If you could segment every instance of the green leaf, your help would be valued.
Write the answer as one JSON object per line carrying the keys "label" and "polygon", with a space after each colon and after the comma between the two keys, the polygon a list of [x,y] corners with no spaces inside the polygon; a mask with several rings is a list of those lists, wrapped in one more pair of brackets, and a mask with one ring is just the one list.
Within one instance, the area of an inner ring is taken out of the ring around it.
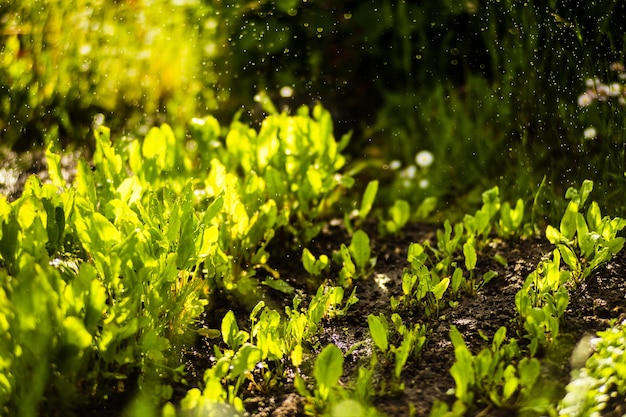
{"label": "green leaf", "polygon": [[357,230],[353,236],[349,248],[351,254],[359,271],[363,273],[369,262],[371,251],[370,244],[370,240],[367,234],[361,230]]}
{"label": "green leaf", "polygon": [[557,229],[550,225],[549,224],[546,228],[546,237],[551,244],[555,244],[560,243],[563,238],[561,234]]}
{"label": "green leaf", "polygon": [[576,190],[574,187],[569,187],[565,194],[566,199],[570,199],[571,201],[576,203],[580,207],[582,207],[587,199],[593,188],[593,181],[589,180],[585,180],[581,186],[580,190]]}
{"label": "green leaf", "polygon": [[388,232],[392,233],[396,233],[400,231],[405,225],[408,221],[410,217],[410,206],[408,202],[404,200],[396,200],[393,205],[389,210],[392,220],[391,224],[391,228],[388,227]]}
{"label": "green leaf", "polygon": [[336,385],[343,372],[343,366],[344,360],[342,352],[338,347],[333,344],[328,344],[321,352],[316,359],[314,367],[314,377],[319,387],[331,388]]}
{"label": "green leaf", "polygon": [[295,292],[295,288],[283,280],[278,279],[269,278],[262,282],[262,284],[267,286],[273,289],[281,292],[287,294],[292,294]]}
{"label": "green leaf", "polygon": [[387,331],[378,317],[371,313],[368,317],[368,324],[370,333],[377,347],[383,352],[387,352],[388,348],[388,340]]}
{"label": "green leaf", "polygon": [[418,276],[407,271],[404,271],[401,281],[402,281],[402,290],[405,297],[409,297],[411,294],[414,286],[417,281]]}
{"label": "green leaf", "polygon": [[541,369],[541,365],[539,361],[535,358],[524,358],[519,361],[518,367],[518,371],[520,382],[523,387],[532,387],[539,376]]}
{"label": "green leaf", "polygon": [[472,391],[475,380],[475,375],[473,367],[473,358],[460,333],[456,327],[452,325],[450,329],[450,335],[454,348],[456,361],[450,369],[450,373],[455,381],[456,386],[455,390],[455,394],[458,399],[467,404],[471,404],[473,397]]}
{"label": "green leaf", "polygon": [[53,140],[48,146],[45,153],[48,170],[48,174],[52,183],[56,185],[61,187],[65,187],[65,181],[62,174],[61,165],[61,155],[60,155],[53,151],[54,145]]}
{"label": "green leaf", "polygon": [[597,231],[601,228],[602,220],[601,211],[598,204],[594,200],[587,211],[587,221],[589,230],[593,231]]}
{"label": "green leaf", "polygon": [[205,211],[199,224],[205,225],[209,225],[211,221],[222,209],[224,205],[224,193],[220,193],[220,194],[209,206]]}
{"label": "green leaf", "polygon": [[449,277],[445,277],[437,284],[433,287],[432,291],[437,301],[441,300],[450,283],[450,279]]}
{"label": "green leaf", "polygon": [[232,368],[231,372],[233,377],[236,377],[242,374],[246,371],[251,370],[256,366],[256,364],[262,360],[262,354],[261,350],[257,347],[246,342],[237,352],[233,359],[231,364]]}
{"label": "green leaf", "polygon": [[449,335],[455,349],[458,347],[465,347],[467,350],[467,347],[461,334],[456,327],[457,326],[451,325]]}
{"label": "green leaf", "polygon": [[493,188],[482,193],[483,206],[481,210],[485,210],[488,214],[488,218],[492,217],[497,213],[500,208],[499,190],[498,186],[493,187]]}
{"label": "green leaf", "polygon": [[89,347],[92,341],[92,335],[86,330],[82,321],[78,317],[72,316],[68,316],[63,321],[63,326],[65,333],[65,342],[76,347],[81,350]]}
{"label": "green leaf", "polygon": [[408,359],[411,351],[415,342],[415,336],[413,332],[409,331],[405,335],[401,344],[400,347],[395,350],[395,355],[394,374],[396,378],[400,378],[402,370]]}
{"label": "green leaf", "polygon": [[233,311],[229,310],[222,320],[221,327],[222,337],[224,341],[227,345],[233,349],[237,349],[237,337],[239,330]]}
{"label": "green leaf", "polygon": [[373,180],[368,183],[362,199],[361,206],[359,212],[359,217],[363,220],[365,219],[371,210],[373,204],[377,193],[379,184],[377,180]]}
{"label": "green leaf", "polygon": [[506,327],[502,326],[495,332],[492,342],[492,348],[493,352],[497,352],[500,348],[501,345],[504,341],[506,337],[506,331],[507,331]]}
{"label": "green leaf", "polygon": [[576,232],[577,226],[577,218],[579,207],[577,203],[573,201],[569,201],[566,211],[561,221],[560,226],[560,232],[566,239],[571,240],[574,236]]}
{"label": "green leaf", "polygon": [[465,259],[465,266],[468,271],[472,271],[476,266],[477,260],[477,256],[476,251],[473,244],[469,241],[463,244],[463,251]]}
{"label": "green leaf", "polygon": [[293,366],[298,367],[302,364],[303,358],[303,349],[301,344],[297,344],[293,349],[291,353],[290,354],[290,359],[293,365]]}
{"label": "green leaf", "polygon": [[333,406],[330,416],[333,417],[361,417],[367,415],[365,409],[358,401],[351,399],[345,399],[338,403]]}
{"label": "green leaf", "polygon": [[306,248],[303,249],[302,259],[303,265],[306,271],[313,276],[319,276],[323,270],[327,268],[329,264],[329,260],[328,256],[324,254],[320,255],[319,259],[316,259],[314,255]]}
{"label": "green leaf", "polygon": [[494,278],[498,276],[498,274],[496,271],[490,270],[485,273],[482,278],[482,285],[484,285],[488,283]]}
{"label": "green leaf", "polygon": [[143,338],[141,347],[146,356],[153,360],[161,360],[164,358],[163,351],[167,350],[170,346],[170,343],[168,339],[164,337],[158,335],[156,329],[151,329],[146,332]]}
{"label": "green leaf", "polygon": [[304,397],[311,397],[311,393],[309,392],[307,388],[306,383],[300,374],[296,374],[296,376],[294,380],[294,386],[299,395],[303,396]]}
{"label": "green leaf", "polygon": [[435,209],[437,205],[437,198],[432,196],[424,199],[419,205],[415,213],[415,217],[418,219],[427,219],[430,215]]}
{"label": "green leaf", "polygon": [[557,244],[556,246],[560,253],[564,262],[565,262],[572,272],[576,272],[580,270],[580,264],[578,258],[570,247],[562,244]]}
{"label": "green leaf", "polygon": [[455,296],[459,294],[458,293],[461,287],[464,283],[465,279],[463,275],[463,270],[460,268],[455,268],[455,270],[452,276],[451,285],[452,283],[452,291]]}
{"label": "green leaf", "polygon": [[584,180],[579,193],[580,198],[578,202],[578,205],[582,207],[585,203],[588,197],[593,189],[594,184],[593,181],[589,180]]}
{"label": "green leaf", "polygon": [[516,376],[516,370],[514,365],[510,364],[505,368],[503,375],[504,379],[503,395],[503,399],[507,400],[513,396],[517,390],[519,386],[519,380]]}

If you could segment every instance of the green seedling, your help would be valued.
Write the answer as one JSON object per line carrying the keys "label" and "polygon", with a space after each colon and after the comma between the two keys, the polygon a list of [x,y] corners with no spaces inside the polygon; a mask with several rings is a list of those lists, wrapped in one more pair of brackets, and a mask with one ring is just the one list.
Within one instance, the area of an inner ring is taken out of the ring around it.
{"label": "green seedling", "polygon": [[379,184],[377,180],[374,180],[369,182],[363,195],[359,212],[359,218],[361,222],[365,220],[367,216],[370,212],[373,206],[378,190],[378,186]]}
{"label": "green seedling", "polygon": [[[344,217],[344,222],[349,233],[353,235],[355,227],[359,229],[371,211],[378,191],[379,184],[378,180],[373,180],[368,183],[361,200],[360,208],[352,213],[347,213]],[[355,214],[357,217],[357,222],[353,225],[351,221],[351,216]]]}
{"label": "green seedling", "polygon": [[583,281],[595,270],[600,266],[610,260],[612,256],[621,251],[625,241],[623,237],[618,237],[617,233],[626,227],[626,219],[602,217],[600,209],[596,202],[592,202],[586,212],[586,216],[581,212],[584,204],[593,187],[593,183],[586,180],[578,191],[571,187],[566,194],[570,201],[562,218],[558,229],[549,225],[546,229],[546,236],[551,243],[556,245],[573,276],[574,284],[578,284]]}
{"label": "green seedling", "polygon": [[403,293],[401,300],[406,308],[415,304],[421,304],[424,306],[426,315],[430,317],[437,315],[443,302],[443,298],[450,284],[450,277],[446,277],[440,278],[433,270],[429,270],[425,263],[428,259],[423,246],[416,243],[412,243],[409,248],[408,255],[408,259],[411,265],[409,269],[405,269],[402,276],[402,287]]}
{"label": "green seedling", "polygon": [[341,264],[341,269],[339,275],[339,282],[344,288],[351,287],[353,279],[361,278],[365,278],[370,274],[376,263],[376,257],[371,257],[371,253],[370,240],[367,234],[363,230],[358,230],[353,235],[349,246],[341,244],[339,252],[334,254],[335,261]]}
{"label": "green seedling", "polygon": [[305,406],[305,413],[308,415],[320,415],[333,404],[339,402],[343,393],[338,384],[343,372],[343,365],[344,361],[343,354],[340,349],[333,344],[325,346],[315,361],[313,372],[316,384],[313,394],[309,391],[303,378],[299,374],[295,377],[294,384],[298,393],[307,399],[307,403]]}
{"label": "green seedling", "polygon": [[441,259],[448,261],[444,261],[448,266],[453,257],[460,249],[462,245],[461,240],[464,236],[464,228],[463,223],[456,223],[453,229],[448,219],[444,223],[444,230],[437,230],[436,237],[437,235],[437,253]]}
{"label": "green seedling", "polygon": [[505,238],[517,236],[522,232],[524,215],[524,203],[522,199],[518,199],[514,207],[511,207],[510,203],[506,202],[503,203],[500,209],[500,217],[497,228],[499,235]]}
{"label": "green seedling", "polygon": [[[455,395],[460,405],[455,405],[455,409],[465,409],[479,405],[494,406],[500,409],[513,409],[521,403],[523,392],[534,385],[540,375],[540,364],[537,359],[521,358],[521,352],[515,340],[511,338],[506,344],[506,327],[501,327],[494,335],[491,346],[480,351],[476,356],[472,355],[464,341],[462,336],[455,326],[451,326],[450,337],[454,347],[456,362],[452,365],[450,372],[455,381]],[[447,408],[438,411],[445,415]]]}
{"label": "green seedling", "polygon": [[221,327],[222,337],[224,341],[233,351],[237,351],[240,347],[244,343],[249,339],[249,333],[239,330],[233,311],[229,311],[224,317],[222,321]]}
{"label": "green seedling", "polygon": [[389,349],[388,334],[389,331],[388,324],[384,316],[378,316],[370,314],[367,319],[370,333],[374,342],[379,349],[385,354]]}
{"label": "green seedling", "polygon": [[330,261],[327,255],[323,254],[317,258],[305,247],[302,254],[302,262],[305,269],[310,275],[317,278],[321,277],[322,273],[328,269],[330,265]]}
{"label": "green seedling", "polygon": [[396,200],[391,208],[389,208],[389,212],[390,219],[384,222],[384,227],[383,232],[390,234],[398,234],[410,219],[411,211],[410,206],[408,202],[404,200]]}
{"label": "green seedling", "polygon": [[312,416],[326,415],[334,417],[347,416],[356,416],[373,417],[380,416],[379,412],[368,403],[369,393],[364,395],[359,391],[366,387],[369,392],[368,384],[372,377],[372,372],[360,367],[356,383],[356,389],[353,391],[347,390],[340,380],[343,374],[344,357],[342,351],[333,344],[326,346],[316,358],[313,370],[315,385],[312,393],[302,375],[296,375],[294,382],[295,387],[298,393],[305,398],[304,414]]}
{"label": "green seedling", "polygon": [[385,316],[381,314],[377,316],[373,314],[368,315],[368,327],[373,340],[376,346],[382,353],[387,362],[393,362],[394,366],[393,376],[395,381],[392,385],[392,391],[404,389],[399,381],[403,368],[410,357],[418,355],[426,339],[426,327],[416,324],[411,330],[404,325],[401,318],[398,314],[394,313],[391,318],[395,331],[400,339],[400,343],[397,347],[389,342],[390,331],[389,324]]}
{"label": "green seedling", "polygon": [[343,373],[343,365],[344,361],[343,354],[339,348],[332,344],[330,344],[324,348],[315,361],[314,374],[319,395],[322,400],[328,400],[332,388],[336,386]]}
{"label": "green seedling", "polygon": [[[468,293],[474,295],[494,278],[498,275],[496,271],[489,271],[484,274],[483,275],[478,282],[474,276],[474,271],[476,267],[477,259],[477,254],[473,242],[473,237],[463,244],[463,250],[465,266],[470,275],[469,280],[465,280],[466,289]],[[457,277],[453,286],[453,293],[457,293],[454,289],[461,281],[459,277]],[[454,274],[459,274],[456,269]],[[455,278],[453,273],[453,279]]]}
{"label": "green seedling", "polygon": [[492,230],[493,226],[493,219],[500,209],[499,190],[497,186],[482,193],[483,206],[473,216],[469,215],[464,215],[463,223],[468,236],[474,236],[479,244],[487,238]]}
{"label": "green seedling", "polygon": [[338,252],[335,257],[335,261],[341,263],[341,269],[339,273],[339,283],[342,287],[347,288],[352,286],[352,282],[355,277],[356,279],[356,267],[349,249],[346,245],[342,243]]}
{"label": "green seedling", "polygon": [[356,267],[356,272],[358,277],[365,278],[372,270],[376,263],[376,257],[371,257],[371,249],[369,236],[364,231],[360,230],[355,232],[352,237],[350,245],[348,248]]}
{"label": "green seedling", "polygon": [[559,250],[554,250],[552,260],[542,262],[537,269],[528,276],[522,288],[516,293],[515,302],[522,326],[526,332],[526,336],[530,341],[529,347],[531,356],[535,355],[540,347],[544,347],[555,341],[559,333],[559,322],[564,313],[569,301],[569,294],[565,286],[571,280],[571,273],[560,268],[561,257]]}

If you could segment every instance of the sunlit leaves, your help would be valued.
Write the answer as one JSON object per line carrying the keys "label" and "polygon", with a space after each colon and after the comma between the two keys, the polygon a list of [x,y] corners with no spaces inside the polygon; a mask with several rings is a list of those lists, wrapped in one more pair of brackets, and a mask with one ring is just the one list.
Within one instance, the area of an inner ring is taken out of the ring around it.
{"label": "sunlit leaves", "polygon": [[378,190],[379,183],[377,180],[369,181],[362,198],[361,205],[359,211],[359,219],[364,220],[371,210],[377,194]]}
{"label": "sunlit leaves", "polygon": [[221,327],[222,337],[224,341],[231,349],[235,351],[248,339],[248,335],[246,332],[240,331],[236,321],[234,313],[230,310],[224,317],[222,321]]}
{"label": "sunlit leaves", "polygon": [[367,269],[370,265],[371,261],[370,257],[371,253],[370,240],[367,234],[363,230],[359,230],[354,233],[349,247],[348,248],[353,259],[354,259],[359,276],[365,276]]}
{"label": "sunlit leaves", "polygon": [[393,234],[398,233],[406,224],[410,217],[410,206],[408,202],[400,199],[395,201],[393,205],[389,210],[389,213],[391,218],[385,222],[386,232]]}
{"label": "sunlit leaves", "polygon": [[499,232],[504,236],[511,236],[520,230],[523,224],[524,214],[524,203],[522,199],[518,199],[514,208],[512,208],[509,202],[504,202],[500,209]]}
{"label": "sunlit leaves", "polygon": [[343,366],[344,360],[343,355],[340,349],[331,343],[325,347],[318,356],[315,362],[314,371],[314,376],[322,399],[328,398],[329,393],[331,388],[335,386],[343,373]]}
{"label": "sunlit leaves", "polygon": [[465,264],[468,271],[471,271],[475,269],[477,260],[477,254],[473,244],[473,242],[466,242],[463,246],[463,252],[465,259]]}
{"label": "sunlit leaves", "polygon": [[302,259],[303,265],[306,271],[313,276],[320,276],[323,271],[329,267],[329,259],[327,255],[323,254],[317,258],[305,247],[302,254]]}
{"label": "sunlit leaves", "polygon": [[383,323],[379,317],[373,314],[369,314],[367,318],[370,333],[377,347],[384,353],[388,350],[388,336],[387,338],[388,328]]}

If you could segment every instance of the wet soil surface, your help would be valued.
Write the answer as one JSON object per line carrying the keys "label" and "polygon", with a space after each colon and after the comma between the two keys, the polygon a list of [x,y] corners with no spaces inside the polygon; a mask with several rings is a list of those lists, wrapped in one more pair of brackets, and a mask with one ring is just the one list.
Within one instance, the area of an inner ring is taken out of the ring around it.
{"label": "wet soil surface", "polygon": [[[501,326],[507,326],[507,336],[517,338],[521,347],[526,343],[515,334],[519,327],[515,303],[515,295],[529,274],[536,269],[539,262],[550,257],[554,247],[545,239],[533,238],[511,241],[494,240],[479,254],[477,277],[490,270],[496,271],[498,275],[474,295],[465,295],[456,306],[443,308],[437,318],[427,318],[422,309],[398,310],[405,324],[423,323],[429,330],[427,340],[419,356],[409,360],[402,373],[404,389],[393,394],[376,395],[373,402],[378,410],[389,416],[408,416],[411,408],[418,417],[428,415],[435,401],[440,400],[452,405],[454,381],[449,372],[454,360],[454,351],[449,337],[450,325],[456,326],[462,334],[470,350],[475,354],[490,343],[491,338]],[[409,266],[406,259],[407,249],[412,242],[422,243],[428,239],[435,246],[437,225],[409,225],[400,236],[372,238],[373,254],[378,257],[375,269],[368,279],[355,281],[358,302],[350,308],[346,316],[325,321],[317,339],[310,343],[311,357],[328,343],[333,343],[346,352],[358,342],[368,341],[346,356],[342,381],[347,385],[360,366],[368,366],[373,347],[368,330],[367,315],[383,313],[388,317],[392,313],[389,297],[402,295],[401,280],[403,269]],[[626,255],[622,252],[589,277],[583,285],[571,291],[569,306],[561,322],[561,336],[570,343],[549,366],[550,378],[563,390],[570,377],[569,359],[573,346],[583,335],[603,330],[610,326],[612,320],[622,320],[626,315]],[[296,392],[290,379],[286,377],[282,383],[265,393],[250,391],[245,394],[246,408],[250,416],[304,416],[304,400]],[[315,256],[324,253],[329,255],[342,244],[350,241],[343,227],[328,227],[309,247]],[[300,265],[298,253],[292,253],[280,262],[274,262],[282,277],[295,287],[306,291],[307,274]],[[190,386],[197,384],[207,364],[202,355],[210,355],[210,344],[205,341],[188,361]],[[372,389],[378,392],[391,377],[393,365],[387,366],[379,364]],[[223,306],[206,318],[210,327],[219,328],[219,320],[230,306]],[[510,415],[504,412],[482,408],[474,410],[473,414],[492,415]],[[506,258],[506,266],[494,260],[496,254]],[[282,297],[282,302],[291,305],[290,297]],[[367,230],[371,237],[376,235],[375,230]],[[184,395],[184,390],[179,390],[175,396]],[[383,285],[375,277],[386,279]],[[242,311],[241,317],[248,317],[247,313]],[[277,261],[275,254],[271,260]]]}

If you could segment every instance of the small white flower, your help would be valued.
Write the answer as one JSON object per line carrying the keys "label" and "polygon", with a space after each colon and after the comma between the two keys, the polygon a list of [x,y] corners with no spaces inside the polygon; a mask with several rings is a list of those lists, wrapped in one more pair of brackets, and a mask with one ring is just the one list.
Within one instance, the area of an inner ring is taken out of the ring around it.
{"label": "small white flower", "polygon": [[406,179],[414,179],[416,175],[417,171],[417,167],[413,165],[411,165],[404,169],[400,174],[401,178]]}
{"label": "small white flower", "polygon": [[609,87],[609,95],[615,97],[615,96],[619,96],[621,93],[621,84],[617,83],[612,83]]}
{"label": "small white flower", "polygon": [[593,98],[589,93],[585,92],[578,97],[578,106],[582,107],[586,107],[590,105],[593,101]]}
{"label": "small white flower", "polygon": [[433,163],[434,159],[434,157],[432,153],[428,151],[424,150],[417,153],[415,157],[415,160],[418,166],[425,168],[429,166]]}
{"label": "small white flower", "polygon": [[400,168],[402,164],[400,160],[392,160],[389,165],[389,169],[394,170],[396,170]]}
{"label": "small white flower", "polygon": [[288,98],[292,97],[294,93],[294,89],[292,87],[288,86],[285,86],[280,89],[280,96],[284,98]]}
{"label": "small white flower", "polygon": [[585,83],[586,86],[591,88],[595,86],[599,81],[598,79],[594,79],[590,78],[586,80]]}
{"label": "small white flower", "polygon": [[595,139],[597,135],[597,131],[596,130],[594,127],[589,127],[585,129],[583,133],[584,138],[588,140]]}
{"label": "small white flower", "polygon": [[597,88],[597,94],[599,99],[606,99],[610,94],[610,87],[604,84],[600,84]]}
{"label": "small white flower", "polygon": [[421,189],[424,189],[428,187],[429,186],[429,182],[428,179],[421,179],[418,184]]}

